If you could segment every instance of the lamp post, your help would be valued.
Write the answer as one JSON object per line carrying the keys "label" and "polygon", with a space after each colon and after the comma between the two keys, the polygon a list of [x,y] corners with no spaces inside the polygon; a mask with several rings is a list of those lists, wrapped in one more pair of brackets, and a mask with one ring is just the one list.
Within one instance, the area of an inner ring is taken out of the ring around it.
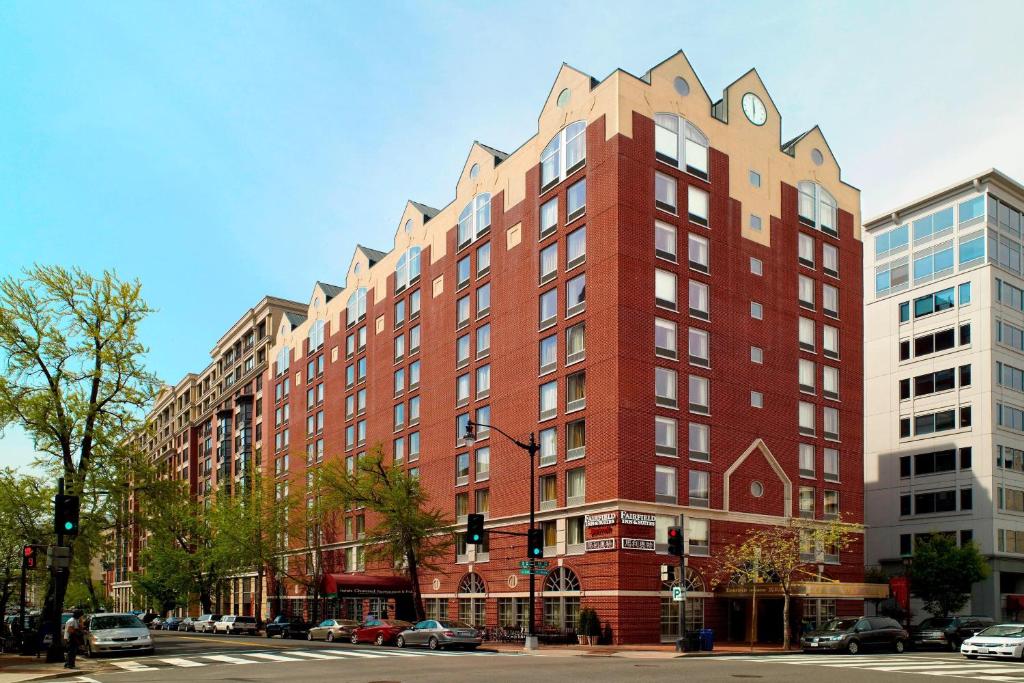
{"label": "lamp post", "polygon": [[[521,441],[492,425],[478,423],[470,419],[465,426],[464,440],[469,444],[475,439],[477,427],[492,429],[528,453],[530,465],[530,493],[529,526],[531,530],[535,528],[535,457],[540,447],[535,438],[535,434],[531,431],[528,442]],[[529,577],[528,631],[524,643],[524,649],[533,650],[537,648],[537,638],[535,634],[535,574],[531,569]]]}

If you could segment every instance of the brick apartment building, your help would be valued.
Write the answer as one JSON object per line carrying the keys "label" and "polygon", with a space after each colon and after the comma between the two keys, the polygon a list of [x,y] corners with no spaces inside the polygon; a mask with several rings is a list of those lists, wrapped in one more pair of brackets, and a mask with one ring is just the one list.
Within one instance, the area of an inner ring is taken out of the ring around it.
{"label": "brick apartment building", "polygon": [[[175,385],[160,388],[148,417],[148,427],[141,447],[163,477],[188,482],[190,494],[201,503],[217,490],[230,491],[250,473],[250,461],[260,468],[263,448],[262,392],[272,334],[282,319],[302,320],[306,309],[304,304],[268,296],[264,298],[235,322],[214,345],[210,353],[212,361],[199,373],[188,373]],[[140,554],[147,541],[133,518],[139,511],[140,501],[134,491],[129,494],[124,518],[128,524],[112,529],[112,560],[105,572],[105,582],[113,610],[128,610],[143,606],[133,595],[132,574],[142,570]],[[246,613],[250,612],[255,580],[254,575],[231,578],[219,599],[222,605]]]}
{"label": "brick apartment building", "polygon": [[[456,184],[455,199],[440,211],[411,201],[404,207],[388,253],[357,247],[341,288],[316,283],[304,318],[288,315],[274,329],[264,400],[264,466],[269,475],[298,487],[323,460],[353,459],[377,445],[420,476],[434,503],[462,524],[469,512],[485,512],[489,528],[525,532],[529,506],[528,455],[493,431],[482,430],[471,444],[462,439],[467,419],[540,440],[536,503],[552,574],[538,583],[537,621],[550,628],[572,627],[579,607],[592,606],[618,642],[655,642],[676,637],[678,606],[670,600],[675,558],[666,554],[666,530],[684,514],[688,536],[686,626],[715,628],[718,640],[745,640],[750,632],[751,596],[740,587],[713,586],[708,557],[757,526],[783,523],[791,518],[863,520],[862,254],[859,191],[842,181],[839,167],[817,126],[783,144],[780,114],[755,70],[748,71],[713,101],[681,52],[639,77],[618,70],[601,81],[563,65],[541,110],[537,134],[509,155],[475,142]],[[492,626],[525,623],[528,579],[517,571],[526,548],[522,538],[493,535],[485,547],[467,546],[462,538],[440,571],[424,573],[421,586],[428,611]],[[366,565],[361,537],[374,520],[341,511],[338,532],[328,542],[327,611],[355,616],[393,608],[387,591],[403,588],[390,569]],[[813,552],[819,574],[843,583],[808,582],[794,610],[794,622],[860,613],[877,588],[863,584],[863,543],[859,540],[840,553]],[[308,610],[306,587],[286,580],[268,589],[273,610]],[[781,599],[770,593],[757,603],[759,639],[781,638]]]}

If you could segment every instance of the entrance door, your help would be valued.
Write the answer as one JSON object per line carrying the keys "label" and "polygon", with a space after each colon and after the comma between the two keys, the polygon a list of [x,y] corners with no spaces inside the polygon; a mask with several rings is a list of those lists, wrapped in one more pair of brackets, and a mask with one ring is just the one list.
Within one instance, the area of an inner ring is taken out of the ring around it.
{"label": "entrance door", "polygon": [[749,641],[748,608],[749,600],[730,599],[728,605],[728,637],[730,642],[742,642]]}
{"label": "entrance door", "polygon": [[675,602],[669,597],[661,597],[661,623],[660,636],[661,642],[666,643],[675,642],[679,635],[679,602]]}
{"label": "entrance door", "polygon": [[781,643],[783,639],[783,599],[763,599],[759,598],[757,608],[757,635],[759,643]]}

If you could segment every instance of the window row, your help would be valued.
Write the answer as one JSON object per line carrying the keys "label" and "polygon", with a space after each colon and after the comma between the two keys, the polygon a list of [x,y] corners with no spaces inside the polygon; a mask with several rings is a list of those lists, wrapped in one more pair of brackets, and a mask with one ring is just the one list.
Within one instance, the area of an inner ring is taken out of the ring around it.
{"label": "window row", "polygon": [[837,214],[837,204],[834,198],[821,186],[811,182],[803,181],[798,183],[798,217],[801,222],[832,236],[838,237]]}
{"label": "window row", "polygon": [[706,180],[709,178],[709,143],[707,137],[695,126],[684,118],[674,114],[658,113],[655,117],[655,155],[656,159]]}
{"label": "window row", "polygon": [[[817,366],[813,361],[805,359],[798,359],[798,383],[801,392],[815,394],[817,390]],[[821,364],[821,387],[823,397],[839,400],[839,369],[829,365]]]}
{"label": "window row", "polygon": [[[678,264],[678,231],[676,226],[660,221],[655,221],[655,257]],[[693,233],[687,233],[688,264],[690,268],[703,273],[709,273],[710,266],[709,239]]]}
{"label": "window row", "polygon": [[[566,376],[565,381],[565,414],[581,410],[586,407],[586,371],[579,371]],[[553,380],[542,384],[539,388],[539,420],[544,421],[558,416],[558,380]]]}
{"label": "window row", "polygon": [[[800,401],[798,405],[798,429],[800,434],[807,436],[817,436],[817,425],[816,420],[817,406],[811,402]],[[838,441],[840,437],[839,412],[837,408],[825,406],[822,410],[823,435],[825,439]]]}
{"label": "window row", "polygon": [[[905,516],[952,512],[973,510],[973,491],[970,487],[966,488],[900,495],[900,515]],[[956,506],[959,498],[959,508]]]}
{"label": "window row", "polygon": [[[664,456],[678,457],[678,419],[662,416],[655,416],[655,454]],[[692,460],[706,462],[710,462],[710,425],[690,421],[688,425],[688,457]]]}
{"label": "window row", "polygon": [[[584,360],[586,355],[586,324],[581,322],[565,330],[565,365],[567,366]],[[558,333],[542,338],[539,343],[539,374],[544,375],[556,370],[558,362]]]}
{"label": "window row", "polygon": [[[351,419],[357,415],[361,415],[365,414],[367,406],[367,388],[362,388],[354,393],[347,396],[345,406],[346,404],[345,416],[346,420]],[[418,382],[418,373],[417,375],[417,384]],[[417,364],[417,372],[418,370],[418,362]]]}
{"label": "window row", "polygon": [[[351,359],[356,353],[360,353],[366,349],[367,339],[367,330],[366,326],[362,326],[357,331],[347,335],[346,342],[346,358]],[[418,290],[412,294],[418,294]],[[417,308],[417,316],[418,314],[418,306]]]}
{"label": "window row", "polygon": [[490,322],[478,327],[474,333],[468,333],[457,338],[456,343],[456,368],[461,369],[469,364],[472,356],[472,339],[475,334],[476,342],[476,351],[475,358],[478,360],[485,358],[490,354],[491,343]]}
{"label": "window row", "polygon": [[[817,261],[816,257],[817,241],[813,236],[803,232],[798,232],[798,263],[812,269],[816,268]],[[836,246],[827,242],[821,242],[821,249],[822,253],[820,263],[824,273],[837,278],[839,277],[839,252]]]}
{"label": "window row", "polygon": [[[957,344],[957,328],[953,327],[928,333],[913,338],[913,358],[918,358],[955,348]],[[971,341],[971,329],[970,322],[959,326],[959,345],[968,345]],[[899,352],[900,361],[911,360],[911,340],[905,339],[900,341]]]}
{"label": "window row", "polygon": [[[899,383],[900,400],[907,400],[912,397],[919,397],[951,390],[957,387],[965,387],[971,385],[971,366],[967,364],[956,368],[950,368],[927,373],[910,378],[901,379]],[[959,382],[956,380],[959,375]]]}
{"label": "window row", "polygon": [[355,446],[361,446],[366,443],[367,433],[367,425],[366,420],[360,420],[354,424],[350,424],[346,426],[345,446],[346,450],[350,450]]}
{"label": "window row", "polygon": [[948,472],[955,472],[957,468],[957,456],[959,452],[959,469],[964,470],[971,469],[972,463],[972,447],[963,447],[958,449],[954,448],[903,456],[900,457],[900,477],[905,478],[930,474]]}
{"label": "window row", "polygon": [[1024,473],[1024,450],[1008,446],[1000,445],[996,445],[996,466],[1001,468],[1018,472]]}
{"label": "window row", "polygon": [[[811,444],[799,444],[799,472],[801,477],[808,478],[816,478],[817,474],[816,459],[816,447]],[[823,464],[822,473],[825,481],[840,482],[839,452],[836,448],[823,448]]]}
{"label": "window row", "polygon": [[1017,311],[1024,311],[1024,292],[1020,289],[998,278],[996,280],[996,301]]}
{"label": "window row", "polygon": [[908,438],[912,436],[923,436],[957,429],[957,415],[959,411],[959,428],[971,427],[972,415],[971,406],[960,406],[959,410],[952,408],[918,415],[901,417],[899,421],[900,438]]}
{"label": "window row", "polygon": [[[473,307],[472,302],[473,296],[467,295],[460,298],[456,301],[456,329],[459,330],[469,325],[470,321],[473,316],[472,309]],[[489,282],[477,288],[475,292],[476,306],[476,319],[478,320],[489,314],[491,307],[491,283]]]}
{"label": "window row", "polygon": [[[568,271],[583,263],[586,259],[586,227],[584,226],[570,233],[566,238],[565,245],[566,251],[564,269]],[[552,280],[557,276],[559,264],[558,252],[559,242],[554,242],[539,251],[539,284],[543,285]]]}
{"label": "window row", "polygon": [[[816,281],[806,275],[798,275],[798,301],[801,307],[811,310],[816,310]],[[839,291],[837,287],[822,282],[822,308],[826,315],[835,318],[839,318]]]}
{"label": "window row", "polygon": [[[678,184],[676,178],[656,171],[655,176],[655,205],[659,209],[673,215],[679,215],[679,207]],[[705,227],[709,227],[709,211],[710,195],[705,191],[690,184],[687,188],[687,202],[686,207],[688,220],[693,223]]]}
{"label": "window row", "polygon": [[487,193],[482,193],[473,197],[464,207],[459,216],[457,239],[457,249],[461,250],[477,239],[489,233],[491,224],[491,195]]}
{"label": "window row", "polygon": [[[655,404],[660,407],[674,409],[679,407],[678,396],[678,371],[665,367],[655,366]],[[688,375],[688,411],[700,414],[710,414],[710,407],[709,386],[710,382],[708,378],[695,375]]]}
{"label": "window row", "polygon": [[[580,467],[565,471],[565,498],[567,506],[585,504],[586,484],[585,468]],[[538,483],[538,504],[540,510],[548,510],[558,507],[558,497],[557,474],[548,474],[539,476]]]}
{"label": "window row", "polygon": [[997,425],[1013,431],[1024,433],[1024,410],[997,402],[996,409]]}
{"label": "window row", "polygon": [[[455,494],[455,517],[457,522],[465,522],[470,512],[469,505],[470,492],[460,492]],[[489,512],[490,494],[489,489],[478,489],[473,492],[474,504],[473,513],[489,516]],[[489,548],[485,547],[484,552],[488,552]]]}
{"label": "window row", "polygon": [[473,373],[467,373],[460,375],[456,378],[456,406],[459,407],[467,405],[473,396],[472,387],[472,380],[475,374],[476,392],[474,397],[478,400],[486,398],[490,395],[491,377],[491,369],[490,364],[488,364],[477,367]]}
{"label": "window row", "polygon": [[[584,273],[566,282],[565,287],[566,306],[565,313],[566,318],[576,315],[584,311],[586,306],[586,274]],[[541,294],[539,298],[539,329],[544,330],[556,324],[558,312],[558,288],[556,287]]]}
{"label": "window row", "polygon": [[[476,258],[476,279],[486,276],[490,271],[491,261],[491,242],[486,242],[477,248],[475,252]],[[468,285],[472,276],[472,255],[468,255],[458,260],[456,266],[456,291],[459,291]]]}
{"label": "window row", "polygon": [[[971,282],[961,284],[957,287],[949,287],[934,293],[913,299],[913,315],[915,319],[954,308],[956,300],[962,306],[970,303],[971,297]],[[900,302],[899,307],[899,320],[901,324],[909,321],[911,312],[910,302]],[[954,292],[959,291],[958,295]]]}
{"label": "window row", "polygon": [[[655,269],[655,304],[660,308],[672,311],[678,311],[678,295],[677,274],[661,269]],[[709,299],[709,286],[705,283],[694,280],[689,280],[688,289],[688,295],[689,315],[705,320],[710,320]]]}
{"label": "window row", "polygon": [[[564,459],[568,461],[584,457],[586,452],[586,424],[584,419],[567,422],[564,429]],[[558,427],[549,427],[539,431],[538,436],[539,443],[538,460],[538,466],[543,467],[556,464],[558,460]]]}
{"label": "window row", "polygon": [[[817,349],[816,338],[816,325],[814,319],[800,317],[798,327],[798,343],[800,349],[808,352],[815,353]],[[821,342],[823,355],[828,358],[839,359],[839,332],[838,328],[823,323],[822,328]]]}
{"label": "window row", "polygon": [[[457,486],[466,485],[470,480],[470,465],[472,460],[473,468],[473,481],[478,482],[489,480],[490,464],[490,447],[477,448],[472,454],[467,452],[456,455],[455,466],[455,481]],[[485,512],[478,509],[477,512]]]}
{"label": "window row", "polygon": [[346,366],[346,388],[352,388],[357,382],[361,382],[365,380],[367,375],[367,358],[364,356],[356,361],[356,363]]}
{"label": "window row", "polygon": [[[676,467],[665,465],[655,465],[655,501],[660,503],[679,504],[679,496],[678,471]],[[688,505],[692,507],[710,507],[710,473],[691,469],[688,473]]]}
{"label": "window row", "polygon": [[396,437],[393,441],[393,460],[395,464],[400,464],[408,460],[409,462],[418,461],[420,454],[420,432],[412,432],[405,436]]}
{"label": "window row", "polygon": [[[566,207],[565,224],[571,223],[584,215],[586,211],[586,177],[568,187],[566,194]],[[538,238],[542,241],[557,230],[559,222],[559,197],[556,195],[542,204],[540,208],[539,221],[539,233]]]}
{"label": "window row", "polygon": [[420,424],[421,414],[421,399],[418,395],[409,399],[407,404],[403,402],[398,403],[393,406],[393,429],[398,432],[408,426],[414,426]]}
{"label": "window row", "polygon": [[[798,492],[798,509],[800,517],[813,519],[817,516],[815,510],[817,491],[816,487],[806,486],[800,486]],[[840,515],[839,491],[827,489],[823,491],[823,505],[822,512],[825,519],[838,519]]]}
{"label": "window row", "polygon": [[[411,356],[418,352],[421,346],[421,325],[416,325],[409,328],[407,335],[400,334],[394,338],[394,342],[393,346],[394,352],[394,362],[398,363],[405,359],[406,355]],[[406,342],[408,339],[408,349],[406,349]]]}

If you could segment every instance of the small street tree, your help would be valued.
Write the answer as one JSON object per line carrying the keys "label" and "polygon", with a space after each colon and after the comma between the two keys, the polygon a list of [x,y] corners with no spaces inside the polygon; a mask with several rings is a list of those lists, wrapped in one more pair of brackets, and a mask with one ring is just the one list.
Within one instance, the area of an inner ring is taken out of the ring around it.
{"label": "small street tree", "polygon": [[25,544],[48,542],[52,536],[52,529],[47,527],[52,490],[45,485],[41,479],[33,476],[20,474],[12,468],[0,469],[0,614],[4,613],[11,598],[17,599],[22,561],[22,549]]}
{"label": "small street tree", "polygon": [[449,552],[452,544],[451,521],[444,512],[435,507],[429,507],[429,497],[416,476],[387,459],[379,443],[365,456],[356,461],[350,473],[338,461],[333,462],[323,470],[324,493],[337,502],[333,507],[364,507],[374,514],[375,525],[366,532],[367,556],[395,567],[404,567],[410,581],[413,593],[413,602],[417,620],[423,620],[425,616],[419,582],[420,568],[436,569],[436,560]]}
{"label": "small street tree", "polygon": [[971,543],[958,547],[955,538],[946,534],[933,534],[928,538],[915,543],[910,574],[911,593],[924,601],[924,609],[935,616],[946,616],[961,609],[966,604],[973,584],[987,577],[991,569],[975,544]]}
{"label": "small street tree", "polygon": [[797,582],[822,580],[815,569],[823,553],[838,554],[850,544],[861,527],[836,520],[823,524],[814,524],[798,520],[791,520],[785,525],[757,527],[750,533],[744,535],[741,542],[727,546],[712,558],[713,576],[712,585],[727,583],[750,587],[754,590],[761,584],[777,585],[783,596],[783,648],[788,650],[792,637],[789,618],[790,604],[794,586]]}

